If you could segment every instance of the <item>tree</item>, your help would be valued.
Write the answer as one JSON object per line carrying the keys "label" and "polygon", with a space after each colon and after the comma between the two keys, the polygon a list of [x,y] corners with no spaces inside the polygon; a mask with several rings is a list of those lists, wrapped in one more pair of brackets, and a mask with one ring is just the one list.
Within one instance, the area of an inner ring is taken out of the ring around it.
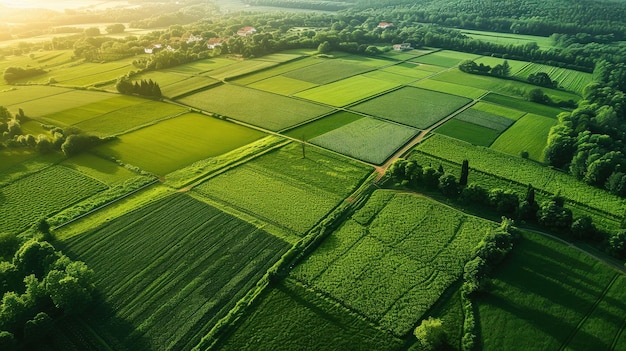
{"label": "tree", "polygon": [[467,204],[489,205],[489,197],[487,189],[484,188],[479,185],[475,184],[471,184],[466,187],[462,189],[460,197],[463,202]]}
{"label": "tree", "polygon": [[593,225],[591,217],[587,216],[583,216],[573,221],[571,225],[571,233],[573,237],[582,240],[588,240],[595,239],[597,231],[594,225]]}
{"label": "tree", "polygon": [[505,190],[496,188],[489,191],[489,202],[492,207],[495,207],[498,212],[502,214],[514,214],[519,206],[519,199],[517,194],[509,190]]}
{"label": "tree", "polygon": [[444,330],[443,325],[440,319],[435,319],[431,317],[427,319],[422,321],[420,325],[414,329],[414,334],[424,350],[436,350],[440,348],[445,342],[446,335]]}
{"label": "tree", "polygon": [[49,315],[44,312],[39,312],[33,319],[26,322],[24,326],[24,339],[31,341],[35,341],[44,337],[49,334],[52,329],[53,325],[53,320]]}
{"label": "tree", "polygon": [[89,37],[92,37],[100,35],[100,29],[97,27],[89,27],[91,28],[86,28],[84,31],[85,35]]}
{"label": "tree", "polygon": [[19,247],[19,241],[16,235],[9,233],[0,233],[0,260],[4,259],[8,261],[12,258],[15,252]]}
{"label": "tree", "polygon": [[621,259],[626,258],[626,230],[621,230],[612,234],[609,238],[609,249],[612,255]]}
{"label": "tree", "polygon": [[329,41],[325,41],[319,44],[317,49],[318,53],[323,54],[327,54],[331,52],[332,50],[332,46],[330,42]]}
{"label": "tree", "polygon": [[537,217],[539,224],[549,229],[561,232],[566,231],[570,229],[573,221],[572,212],[568,209],[561,206],[554,200],[549,200],[542,203],[538,212]]}
{"label": "tree", "polygon": [[533,89],[531,89],[527,94],[527,98],[529,101],[544,104],[551,104],[551,99],[546,95],[544,93],[541,89],[537,88]]}
{"label": "tree", "polygon": [[540,86],[550,88],[555,88],[558,86],[558,82],[551,79],[547,73],[543,72],[538,72],[535,74],[530,74],[527,79],[529,83]]}
{"label": "tree", "polygon": [[117,24],[113,24],[106,27],[106,29],[107,33],[112,34],[117,34],[122,33],[124,32],[126,28],[124,25],[125,24],[118,23]]}
{"label": "tree", "polygon": [[439,177],[439,184],[438,186],[440,191],[446,196],[452,198],[458,196],[458,190],[459,188],[455,176],[451,174],[444,174]]}
{"label": "tree", "polygon": [[466,186],[468,181],[469,167],[469,161],[467,160],[463,160],[462,165],[461,172],[459,180],[459,185],[462,186]]}
{"label": "tree", "polygon": [[25,275],[34,274],[38,277],[43,277],[49,268],[49,267],[58,257],[54,247],[47,242],[42,242],[32,239],[22,245],[16,253],[13,259],[13,263],[17,268],[21,272]]}
{"label": "tree", "polygon": [[13,334],[7,331],[0,331],[0,350],[8,351],[12,351],[17,350],[17,343]]}

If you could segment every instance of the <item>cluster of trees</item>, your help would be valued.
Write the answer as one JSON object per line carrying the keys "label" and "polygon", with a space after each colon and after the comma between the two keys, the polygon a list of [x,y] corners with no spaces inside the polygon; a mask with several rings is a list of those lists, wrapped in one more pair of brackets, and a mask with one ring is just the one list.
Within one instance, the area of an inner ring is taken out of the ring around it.
{"label": "cluster of trees", "polygon": [[265,6],[280,7],[291,8],[308,9],[326,11],[337,11],[349,8],[353,5],[351,2],[339,1],[308,0],[243,0],[244,3],[256,6]]}
{"label": "cluster of trees", "polygon": [[493,67],[486,65],[482,63],[478,64],[472,60],[465,60],[459,64],[459,69],[464,72],[468,73],[477,74],[489,75],[497,77],[508,77],[510,74],[510,66],[507,60],[504,60],[502,64],[498,64]]}
{"label": "cluster of trees", "polygon": [[454,174],[446,173],[441,165],[436,169],[431,166],[422,166],[412,160],[398,159],[389,168],[387,172],[392,181],[397,185],[412,188],[420,187],[437,189],[448,198],[460,201],[461,203],[482,206],[492,209],[500,215],[521,220],[539,225],[550,231],[580,240],[598,243],[603,242],[607,247],[608,252],[618,257],[624,257],[624,242],[626,230],[621,230],[615,233],[605,233],[600,231],[594,226],[590,217],[586,216],[574,218],[571,210],[565,206],[565,199],[557,194],[540,203],[535,200],[535,188],[529,184],[526,193],[522,196],[516,192],[506,189],[495,188],[487,189],[477,184],[468,184],[469,163],[466,159],[462,164],[461,173],[458,179]]}
{"label": "cluster of trees", "polygon": [[[12,350],[23,344],[33,345],[50,333],[53,327],[54,319],[64,315],[74,315],[83,313],[90,305],[93,299],[93,280],[94,272],[86,266],[84,262],[73,261],[45,241],[31,239],[22,243],[14,234],[0,233],[0,294],[2,298],[0,305],[0,350]],[[48,231],[47,225],[39,223],[39,228]]]}
{"label": "cluster of trees", "polygon": [[536,72],[538,73],[531,74],[527,77],[527,81],[532,84],[544,87],[551,88],[557,88],[558,86],[558,81],[554,80],[552,80],[548,74],[549,73],[543,72]]}
{"label": "cluster of trees", "polygon": [[159,99],[163,96],[160,88],[158,84],[150,79],[148,80],[143,79],[139,81],[132,82],[127,76],[122,76],[124,77],[119,78],[116,84],[117,91],[123,94],[130,95],[138,95],[146,97]]}
{"label": "cluster of trees", "polygon": [[22,79],[31,77],[39,75],[46,73],[46,71],[40,68],[36,68],[32,67],[30,68],[16,67],[10,66],[5,69],[3,76],[4,79],[7,83],[12,84]]}

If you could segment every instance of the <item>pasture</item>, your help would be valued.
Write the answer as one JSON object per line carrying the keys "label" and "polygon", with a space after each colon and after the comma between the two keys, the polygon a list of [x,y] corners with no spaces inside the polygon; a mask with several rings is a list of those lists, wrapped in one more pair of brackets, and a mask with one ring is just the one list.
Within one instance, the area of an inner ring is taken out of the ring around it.
{"label": "pasture", "polygon": [[[405,85],[415,81],[416,79],[409,76],[395,73],[388,71],[386,67],[385,69],[367,72],[361,75],[363,77],[371,78],[386,82],[387,83],[391,83],[399,85]],[[421,71],[415,70],[415,72],[424,73],[423,75],[430,75]],[[391,67],[396,67],[395,65]]]}
{"label": "pasture", "polygon": [[541,115],[548,117],[555,118],[560,113],[565,111],[556,107],[543,105],[520,99],[495,93],[490,93],[482,98],[483,101],[492,103],[530,113]]}
{"label": "pasture", "polygon": [[543,149],[545,148],[549,131],[552,126],[556,125],[557,121],[551,118],[532,114],[526,114],[506,131],[491,145],[491,149],[513,155],[519,156],[522,151],[527,151],[530,159],[540,162],[544,161]]}
{"label": "pasture", "polygon": [[[20,108],[24,111],[25,115],[35,118],[54,113],[109,99],[116,96],[109,93],[80,90],[70,90],[59,94],[51,95],[36,99],[31,98],[30,100],[22,102],[14,102],[6,107],[10,110],[16,112]],[[28,94],[27,90],[23,91]]]}
{"label": "pasture", "polygon": [[262,90],[274,93],[288,96],[299,92],[305,90],[316,87],[318,85],[304,81],[286,77],[279,75],[273,77],[267,78],[253,83],[248,85],[248,87]]}
{"label": "pasture", "polygon": [[119,136],[117,140],[112,141],[100,146],[95,149],[97,153],[120,160],[149,172],[162,176],[184,166],[202,159],[222,154],[265,136],[261,132],[214,118],[193,113],[188,113],[127,134]]}
{"label": "pasture", "polygon": [[383,328],[397,335],[405,335],[414,328],[447,287],[461,276],[465,262],[471,258],[473,249],[493,224],[485,220],[467,216],[458,211],[418,195],[379,190],[374,193],[367,203],[321,244],[316,251],[293,270],[291,276],[320,291],[331,296],[342,304],[376,322]]}
{"label": "pasture", "polygon": [[319,105],[253,89],[227,84],[182,98],[180,102],[203,110],[215,113],[268,129],[278,131],[312,119],[328,112],[332,109]]}
{"label": "pasture", "polygon": [[479,55],[447,50],[441,50],[425,55],[415,58],[410,61],[421,63],[439,66],[448,68],[453,67],[457,65],[461,62],[465,60],[471,60],[475,59],[479,57]]}
{"label": "pasture", "polygon": [[522,111],[521,111],[507,107],[491,103],[488,103],[481,101],[472,106],[472,109],[485,112],[494,115],[500,116],[514,121],[519,119],[526,114]]}
{"label": "pasture", "polygon": [[344,111],[340,111],[306,124],[290,130],[285,133],[285,135],[302,140],[309,140],[362,118],[363,116],[353,113]]}
{"label": "pasture", "polygon": [[581,95],[585,86],[593,81],[593,74],[569,69],[533,63],[531,63],[515,74],[515,77],[523,79],[527,79],[530,74],[535,74],[539,72],[547,73],[552,80],[556,80],[561,88],[571,91]]}
{"label": "pasture", "polygon": [[299,93],[295,94],[295,96],[306,99],[338,107],[344,106],[365,99],[370,96],[375,95],[399,86],[399,84],[382,80],[359,75],[321,86],[303,91]]}
{"label": "pasture", "polygon": [[303,158],[300,144],[292,143],[282,148],[273,151],[210,179],[194,188],[194,192],[212,200],[216,200],[271,224],[287,229],[296,235],[301,236],[338,204],[344,198],[348,195],[371,170],[371,168],[345,158],[307,147],[306,158]]}
{"label": "pasture", "polygon": [[[502,58],[500,58],[487,56],[483,56],[474,60],[477,64],[481,64],[487,65],[493,67],[499,64],[501,64],[506,60]],[[508,63],[510,67],[510,75],[514,76],[517,73],[528,65],[529,65],[529,62],[523,61],[514,60],[506,59]]]}
{"label": "pasture", "polygon": [[343,79],[375,69],[376,68],[363,63],[350,61],[346,61],[342,59],[327,59],[321,63],[300,68],[284,73],[283,75],[290,78],[301,80],[320,85],[326,84]]}
{"label": "pasture", "polygon": [[487,90],[451,83],[429,79],[424,79],[413,83],[410,85],[419,88],[426,89],[459,96],[468,98],[472,99],[476,99],[486,94]]}
{"label": "pasture", "polygon": [[111,94],[107,99],[94,102],[41,116],[39,119],[51,124],[58,126],[68,126],[76,124],[115,110],[120,110],[135,105],[145,103],[145,99],[135,97],[120,95],[115,95]]}
{"label": "pasture", "polygon": [[279,63],[274,62],[262,61],[248,60],[244,60],[230,65],[215,69],[203,74],[204,75],[221,81],[225,81],[240,76],[271,67],[275,66]]}
{"label": "pasture", "polygon": [[465,110],[453,118],[474,124],[500,132],[505,130],[514,123],[514,120],[494,114],[478,109],[472,107]]}
{"label": "pasture", "polygon": [[6,90],[0,91],[0,106],[4,106],[8,108],[13,105],[16,113],[20,105],[32,101],[36,101],[44,98],[69,92],[72,90],[66,88],[47,86],[41,86],[35,85],[33,86],[12,86]]}
{"label": "pasture", "polygon": [[359,159],[374,164],[382,164],[397,150],[420,132],[416,129],[401,125],[386,122],[371,118],[362,118],[355,121],[311,139],[310,142],[333,151]]}
{"label": "pasture", "polygon": [[72,157],[61,162],[60,165],[72,169],[98,181],[105,184],[110,187],[120,184],[138,175],[110,160],[107,160],[89,153],[82,153]]}
{"label": "pasture", "polygon": [[524,232],[523,237],[495,277],[492,289],[477,300],[478,316],[482,338],[482,350],[522,349],[526,350],[589,349],[610,349],[624,323],[626,314],[626,293],[624,289],[626,278],[603,263],[560,242],[532,233]]}
{"label": "pasture", "polygon": [[382,56],[396,60],[402,61],[411,59],[416,57],[425,55],[432,52],[432,50],[416,49],[408,51],[397,51],[393,50],[382,53]]}
{"label": "pasture", "polygon": [[450,137],[465,141],[478,146],[489,146],[493,141],[497,139],[500,134],[500,132],[496,130],[462,120],[454,118],[434,130],[435,133],[446,135]]}
{"label": "pasture", "polygon": [[554,44],[549,37],[545,37],[510,33],[503,33],[483,31],[463,29],[461,32],[471,38],[503,45],[509,44],[518,45],[525,45],[531,43],[536,43],[541,48],[548,49],[554,47]]}
{"label": "pasture", "polygon": [[377,71],[378,72],[390,73],[408,77],[413,79],[413,80],[426,78],[434,73],[425,70],[419,69],[424,66],[414,64],[409,66],[409,65],[396,64],[392,66],[382,68]]}
{"label": "pasture", "polygon": [[352,110],[360,112],[417,128],[422,129],[426,128],[444,118],[471,101],[469,99],[432,91],[411,87],[402,88],[351,107]]}
{"label": "pasture", "polygon": [[304,57],[306,58],[291,61],[260,71],[240,77],[235,78],[231,80],[234,83],[242,85],[247,85],[265,79],[281,75],[281,74],[298,69],[325,62],[321,59],[310,57]]}
{"label": "pasture", "polygon": [[[85,327],[92,330],[90,337],[119,349],[116,345],[128,349],[148,349],[171,350],[191,350],[216,322],[227,313],[244,294],[264,275],[266,271],[288,248],[287,243],[242,220],[183,194],[174,194],[118,217],[84,233],[66,240],[61,245],[65,253],[82,258],[96,273],[96,286],[106,303],[91,313]],[[116,327],[118,317],[126,320],[127,328]]]}

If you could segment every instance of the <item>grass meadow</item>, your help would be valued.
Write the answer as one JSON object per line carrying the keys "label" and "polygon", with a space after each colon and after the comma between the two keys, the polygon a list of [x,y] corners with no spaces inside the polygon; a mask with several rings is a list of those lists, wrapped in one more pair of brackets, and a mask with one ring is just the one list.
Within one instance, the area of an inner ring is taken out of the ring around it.
{"label": "grass meadow", "polygon": [[73,91],[71,89],[58,87],[32,85],[34,86],[12,86],[6,90],[0,91],[0,105],[8,108],[11,110],[12,105],[16,111],[21,104],[42,99],[48,97]]}
{"label": "grass meadow", "polygon": [[302,140],[309,140],[360,119],[365,117],[354,113],[344,111],[340,111],[306,124],[290,130],[285,133],[285,135]]}
{"label": "grass meadow", "polygon": [[491,145],[491,149],[509,154],[518,156],[524,151],[528,152],[530,159],[540,162],[544,161],[543,149],[546,147],[549,131],[552,126],[556,125],[557,121],[551,118],[532,114],[527,114],[516,122]]}
{"label": "grass meadow", "polygon": [[[59,94],[51,95],[37,99],[37,98],[27,101],[13,104],[6,106],[9,110],[17,112],[18,108],[21,108],[27,116],[34,118],[90,104],[109,99],[116,96],[109,93],[81,90],[70,90]],[[25,91],[26,95],[29,93]]]}
{"label": "grass meadow", "polygon": [[310,89],[319,86],[316,84],[280,75],[271,77],[249,84],[248,87],[288,96],[304,90]]}
{"label": "grass meadow", "polygon": [[465,60],[471,60],[475,59],[479,57],[479,55],[459,52],[446,50],[441,50],[425,55],[424,55],[411,60],[415,62],[434,65],[448,68],[453,67],[457,65],[461,62]]}
{"label": "grass meadow", "polygon": [[[325,62],[323,59],[312,57],[306,57],[301,59],[291,61],[266,69],[243,76],[232,79],[231,82],[242,85],[247,85],[269,78],[279,76],[287,72],[306,67]],[[310,84],[318,84],[307,82]]]}
{"label": "grass meadow", "polygon": [[338,107],[348,105],[399,86],[399,84],[378,79],[359,75],[307,90],[295,94],[295,96],[306,99]]}
{"label": "grass meadow", "polygon": [[490,93],[481,99],[484,101],[489,102],[521,111],[545,116],[555,118],[560,113],[565,111],[556,107],[543,105],[520,99],[495,93]]}
{"label": "grass meadow", "polygon": [[539,72],[547,73],[552,80],[556,80],[560,86],[567,90],[574,92],[581,95],[585,86],[593,81],[593,74],[569,69],[545,65],[541,64],[531,63],[515,74],[516,77],[523,79],[527,79],[530,74],[535,74]]}
{"label": "grass meadow", "polygon": [[497,139],[500,134],[499,131],[476,124],[455,118],[448,121],[440,127],[436,128],[434,132],[440,134],[468,142],[474,145],[488,147],[493,141]]}
{"label": "grass meadow", "polygon": [[352,61],[348,61],[341,59],[332,59],[313,65],[304,67],[287,72],[283,74],[285,77],[301,80],[315,84],[321,85],[326,84],[343,79],[375,69],[376,68],[366,64]]}
{"label": "grass meadow", "polygon": [[201,159],[222,154],[253,141],[262,138],[265,134],[258,131],[214,118],[193,113],[189,113],[163,122],[119,136],[117,140],[112,141],[96,148],[97,153],[120,160],[149,172],[162,176]]}
{"label": "grass meadow", "polygon": [[545,37],[528,35],[507,33],[490,32],[486,31],[470,30],[463,29],[462,33],[472,38],[497,44],[504,44],[523,45],[535,42],[539,47],[544,49],[553,48],[554,44],[549,37]]}
{"label": "grass meadow", "polygon": [[411,85],[416,87],[450,94],[468,98],[472,99],[476,99],[482,96],[487,93],[487,90],[470,87],[457,84],[434,80],[432,79],[424,79],[411,84]]}

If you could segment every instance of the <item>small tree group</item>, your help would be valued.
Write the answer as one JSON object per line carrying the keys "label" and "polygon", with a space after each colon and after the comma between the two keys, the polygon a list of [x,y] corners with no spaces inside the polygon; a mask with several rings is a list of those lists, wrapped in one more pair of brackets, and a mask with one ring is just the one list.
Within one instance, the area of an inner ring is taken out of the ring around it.
{"label": "small tree group", "polygon": [[150,79],[132,82],[128,77],[124,76],[124,77],[119,78],[116,84],[116,88],[120,93],[128,95],[137,95],[159,99],[163,96],[160,88],[158,84]]}
{"label": "small tree group", "polygon": [[504,60],[502,64],[498,64],[493,67],[486,65],[482,63],[478,64],[472,60],[465,60],[459,64],[459,69],[464,72],[474,74],[490,75],[498,77],[508,77],[510,74],[510,66],[507,60]]}

